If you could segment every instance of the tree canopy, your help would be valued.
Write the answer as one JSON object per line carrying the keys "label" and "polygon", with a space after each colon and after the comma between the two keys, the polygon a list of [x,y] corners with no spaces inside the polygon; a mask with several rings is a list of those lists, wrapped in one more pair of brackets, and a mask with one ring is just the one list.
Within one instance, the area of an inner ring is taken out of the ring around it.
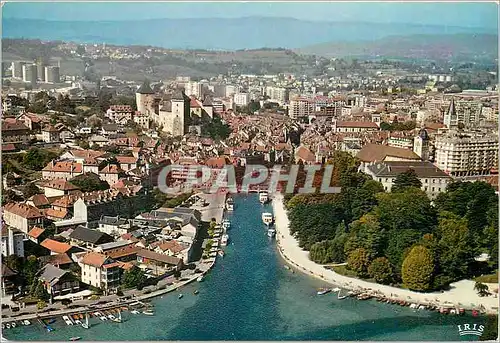
{"label": "tree canopy", "polygon": [[106,190],[110,188],[109,184],[105,181],[101,180],[98,175],[94,173],[89,172],[75,177],[68,181],[78,187],[83,192],[91,192],[101,190]]}
{"label": "tree canopy", "polygon": [[434,272],[434,263],[432,254],[428,249],[422,246],[414,246],[405,259],[402,266],[402,279],[406,287],[411,290],[420,291],[427,291],[431,289],[432,285],[432,279]]}
{"label": "tree canopy", "polygon": [[404,190],[405,188],[410,187],[421,188],[422,184],[417,175],[415,171],[415,170],[410,168],[406,171],[397,175],[393,183],[393,185],[391,189],[392,192],[399,192]]}

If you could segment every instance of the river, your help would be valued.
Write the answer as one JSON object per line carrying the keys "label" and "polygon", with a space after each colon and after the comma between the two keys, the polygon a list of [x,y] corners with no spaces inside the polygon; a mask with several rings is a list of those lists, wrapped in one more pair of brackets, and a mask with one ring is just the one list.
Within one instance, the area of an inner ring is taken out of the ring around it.
{"label": "river", "polygon": [[[244,196],[235,196],[235,212],[229,216],[232,226],[229,232],[230,242],[223,259],[219,259],[215,267],[202,282],[189,285],[178,291],[153,300],[155,316],[135,315],[128,312],[122,313],[124,323],[102,322],[94,318],[90,319],[91,328],[86,330],[81,327],[66,326],[60,317],[54,325],[55,331],[48,333],[39,325],[21,326],[3,331],[3,336],[10,340],[65,341],[74,336],[80,336],[84,340],[118,341],[123,340],[295,340],[444,340],[475,340],[476,336],[459,336],[457,325],[468,323],[484,324],[484,318],[474,318],[470,316],[447,316],[423,310],[418,311],[405,307],[379,303],[374,300],[360,301],[349,298],[338,300],[335,294],[316,296],[316,289],[325,285],[320,281],[297,272],[293,273],[283,267],[284,263],[277,252],[275,242],[267,237],[260,213],[273,210],[270,205],[261,206],[256,195]],[[184,293],[183,299],[178,299],[178,292]],[[195,289],[200,290],[198,295],[192,294]]]}

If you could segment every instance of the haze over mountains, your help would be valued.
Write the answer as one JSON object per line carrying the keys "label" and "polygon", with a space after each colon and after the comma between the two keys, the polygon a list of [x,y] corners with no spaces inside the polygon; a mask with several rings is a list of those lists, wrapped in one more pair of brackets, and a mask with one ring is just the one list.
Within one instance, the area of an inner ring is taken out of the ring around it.
{"label": "haze over mountains", "polygon": [[[174,49],[193,49],[226,50],[269,48],[281,48],[296,49],[301,52],[327,55],[372,54],[399,53],[398,45],[403,43],[405,51],[415,50],[413,38],[402,38],[402,36],[421,35],[416,49],[431,45],[436,45],[449,41],[454,42],[448,45],[450,49],[483,51],[496,55],[497,47],[497,32],[487,28],[478,28],[422,25],[397,23],[393,24],[313,21],[307,21],[290,18],[262,17],[244,17],[246,18],[162,19],[131,21],[110,21],[104,22],[72,21],[51,21],[7,18],[3,20],[3,38],[26,38],[46,40],[56,40],[92,43],[103,43],[119,45],[148,45]],[[476,42],[473,49],[466,47],[472,42]],[[462,34],[452,39],[446,35]],[[396,41],[389,36],[400,36]]]}

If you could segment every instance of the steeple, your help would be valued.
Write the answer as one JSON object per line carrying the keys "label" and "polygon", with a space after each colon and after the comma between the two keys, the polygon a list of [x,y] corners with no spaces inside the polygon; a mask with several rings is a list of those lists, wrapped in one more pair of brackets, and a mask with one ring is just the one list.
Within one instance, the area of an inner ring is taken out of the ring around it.
{"label": "steeple", "polygon": [[456,115],[455,108],[454,97],[452,97],[450,105],[448,109],[447,114],[448,115],[451,117],[455,116]]}

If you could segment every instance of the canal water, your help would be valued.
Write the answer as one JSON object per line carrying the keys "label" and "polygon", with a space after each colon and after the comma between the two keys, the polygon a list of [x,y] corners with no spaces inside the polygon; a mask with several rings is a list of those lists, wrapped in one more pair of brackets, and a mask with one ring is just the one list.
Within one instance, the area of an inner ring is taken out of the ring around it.
{"label": "canal water", "polygon": [[[468,323],[484,324],[484,318],[474,318],[470,316],[447,316],[423,310],[418,311],[405,307],[379,303],[373,300],[363,301],[347,298],[339,301],[335,294],[316,296],[317,288],[325,286],[320,280],[313,279],[298,272],[294,273],[286,269],[276,249],[275,242],[268,237],[260,213],[273,210],[270,205],[261,206],[256,195],[244,196],[235,196],[235,212],[229,215],[232,225],[229,232],[230,238],[225,257],[219,260],[214,268],[201,283],[194,283],[180,290],[152,300],[155,307],[155,316],[133,315],[128,312],[122,313],[124,323],[102,322],[94,318],[90,319],[91,329],[65,325],[61,318],[57,318],[54,331],[48,334],[38,324],[5,330],[3,334],[9,340],[66,341],[73,336],[80,336],[84,340],[116,341],[130,340],[346,340],[476,340],[476,336],[459,336],[457,325]],[[185,296],[178,300],[179,292]],[[198,289],[198,296],[192,293]]]}

